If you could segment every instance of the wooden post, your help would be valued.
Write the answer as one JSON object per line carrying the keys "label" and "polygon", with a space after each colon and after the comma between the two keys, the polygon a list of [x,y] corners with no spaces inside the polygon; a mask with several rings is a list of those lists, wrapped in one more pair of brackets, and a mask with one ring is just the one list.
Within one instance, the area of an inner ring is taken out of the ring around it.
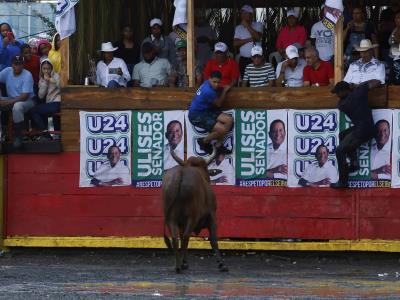
{"label": "wooden post", "polygon": [[187,28],[187,74],[189,78],[189,87],[195,87],[195,48],[194,25],[194,0],[187,0],[187,21],[188,19]]}
{"label": "wooden post", "polygon": [[343,79],[343,69],[344,71],[343,65],[344,61],[343,48],[343,21],[344,19],[342,15],[335,26],[334,33],[334,40],[335,46],[334,61],[335,77],[334,75],[335,83],[335,84]]}
{"label": "wooden post", "polygon": [[60,47],[61,55],[61,75],[60,73],[61,79],[61,87],[64,87],[68,85],[69,81],[69,51],[69,38],[64,38],[66,39],[61,40],[61,49]]}

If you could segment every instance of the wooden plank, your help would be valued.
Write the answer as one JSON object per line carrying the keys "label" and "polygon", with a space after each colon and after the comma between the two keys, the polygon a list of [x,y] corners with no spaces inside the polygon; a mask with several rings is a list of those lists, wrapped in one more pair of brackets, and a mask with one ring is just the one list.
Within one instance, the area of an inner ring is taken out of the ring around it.
{"label": "wooden plank", "polygon": [[194,0],[188,0],[187,3],[187,43],[187,74],[189,77],[189,87],[195,87],[195,48],[194,25]]}
{"label": "wooden plank", "polygon": [[4,162],[5,158],[4,155],[0,155],[0,250],[1,252],[4,248],[4,244],[5,228],[4,229],[5,221],[5,204],[4,206],[5,200],[4,202],[6,192],[4,188],[4,174],[5,176],[7,170],[5,168]]}
{"label": "wooden plank", "polygon": [[392,85],[388,86],[388,108],[400,108],[400,86],[397,86]]}
{"label": "wooden plank", "polygon": [[362,238],[367,238],[367,239],[379,237],[381,239],[394,239],[398,240],[400,236],[400,219],[397,215],[397,218],[360,218],[360,227],[359,238],[364,239]]}
{"label": "wooden plank", "polygon": [[343,74],[344,68],[343,63],[344,59],[343,52],[343,21],[344,19],[342,15],[335,26],[334,32],[335,54],[334,58],[335,76],[335,84],[343,79]]}
{"label": "wooden plank", "polygon": [[68,85],[69,79],[69,63],[70,57],[69,52],[70,43],[69,38],[64,38],[66,39],[61,40],[61,46],[60,50],[61,54],[61,70],[60,74],[61,78],[61,86],[64,87]]}

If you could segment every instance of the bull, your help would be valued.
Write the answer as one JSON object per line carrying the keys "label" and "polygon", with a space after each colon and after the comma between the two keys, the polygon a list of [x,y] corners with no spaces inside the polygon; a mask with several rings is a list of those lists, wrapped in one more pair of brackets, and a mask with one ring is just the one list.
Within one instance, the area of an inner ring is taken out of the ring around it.
{"label": "bull", "polygon": [[[164,239],[166,244],[169,249],[173,249],[175,256],[175,271],[178,273],[188,268],[187,253],[189,239],[192,232],[198,235],[202,229],[207,228],[209,233],[209,238],[211,246],[216,256],[219,270],[223,272],[229,271],[222,259],[218,246],[217,236],[216,213],[216,197],[210,185],[210,175],[207,167],[212,161],[216,157],[217,151],[214,145],[212,155],[206,160],[199,157],[191,157],[185,161],[181,160],[172,149],[170,154],[179,165],[165,172],[163,177],[162,188],[164,215]],[[172,240],[166,235],[166,229],[169,230]],[[179,250],[179,236],[181,245]]]}

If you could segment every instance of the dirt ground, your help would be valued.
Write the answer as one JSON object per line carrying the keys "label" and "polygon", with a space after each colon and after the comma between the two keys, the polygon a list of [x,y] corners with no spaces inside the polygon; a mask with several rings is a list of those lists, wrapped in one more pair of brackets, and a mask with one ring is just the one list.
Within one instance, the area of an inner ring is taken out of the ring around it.
{"label": "dirt ground", "polygon": [[173,299],[353,299],[367,298],[372,299],[400,299],[400,254],[381,253],[329,252],[223,252],[225,261],[230,270],[227,274],[218,272],[215,258],[207,251],[191,251],[189,258],[189,269],[182,274],[175,274],[172,255],[166,250],[100,249],[43,249],[15,248],[0,257],[0,299]]}

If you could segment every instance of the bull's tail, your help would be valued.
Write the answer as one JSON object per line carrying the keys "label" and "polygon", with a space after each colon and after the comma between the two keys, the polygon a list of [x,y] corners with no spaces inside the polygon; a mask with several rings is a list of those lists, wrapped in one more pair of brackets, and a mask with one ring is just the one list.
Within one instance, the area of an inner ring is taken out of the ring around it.
{"label": "bull's tail", "polygon": [[173,249],[171,241],[169,237],[167,236],[166,231],[166,227],[167,227],[165,223],[164,224],[164,241],[168,249],[171,250]]}

